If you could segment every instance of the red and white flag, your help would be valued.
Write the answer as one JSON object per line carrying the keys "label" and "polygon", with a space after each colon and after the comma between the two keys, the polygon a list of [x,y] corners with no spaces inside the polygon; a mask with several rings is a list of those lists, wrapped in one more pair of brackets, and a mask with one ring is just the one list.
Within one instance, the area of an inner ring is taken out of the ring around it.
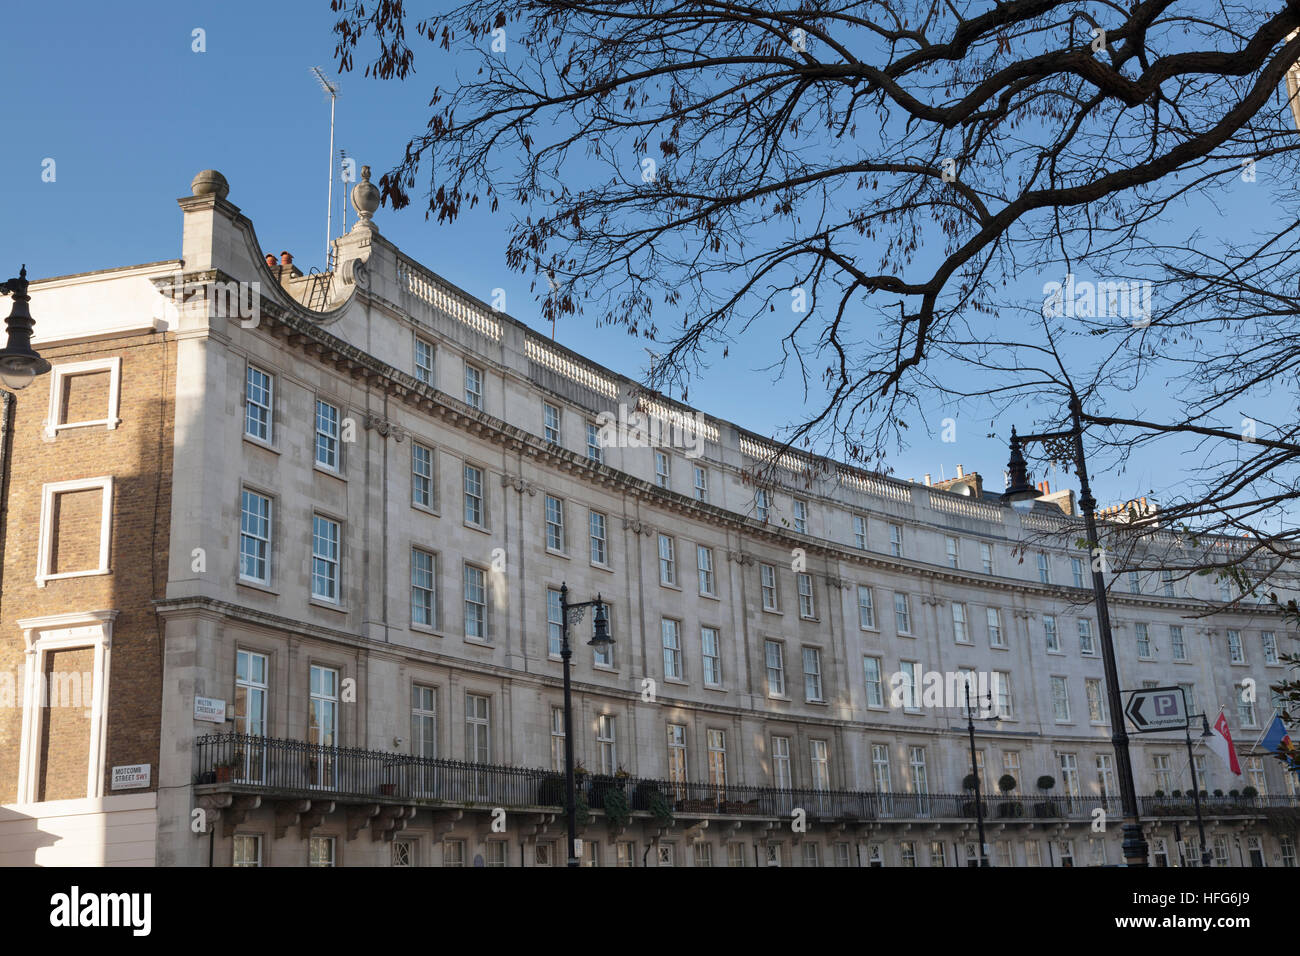
{"label": "red and white flag", "polygon": [[1205,738],[1206,747],[1217,754],[1223,761],[1226,767],[1235,775],[1241,775],[1241,770],[1233,744],[1228,724],[1222,710],[1212,726],[1210,737]]}

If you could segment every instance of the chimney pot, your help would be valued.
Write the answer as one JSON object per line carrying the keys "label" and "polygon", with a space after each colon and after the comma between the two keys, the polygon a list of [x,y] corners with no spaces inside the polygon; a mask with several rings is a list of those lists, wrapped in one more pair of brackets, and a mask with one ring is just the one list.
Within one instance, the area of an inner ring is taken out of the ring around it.
{"label": "chimney pot", "polygon": [[928,473],[924,475],[924,482],[926,486],[931,486],[931,475]]}
{"label": "chimney pot", "polygon": [[282,251],[281,256],[281,265],[292,265],[293,257],[289,251]]}
{"label": "chimney pot", "polygon": [[956,474],[957,478],[962,478],[964,475],[963,466],[959,463],[956,468]]}
{"label": "chimney pot", "polygon": [[277,263],[276,258],[273,254],[267,253],[265,257],[266,264],[269,268],[274,269]]}

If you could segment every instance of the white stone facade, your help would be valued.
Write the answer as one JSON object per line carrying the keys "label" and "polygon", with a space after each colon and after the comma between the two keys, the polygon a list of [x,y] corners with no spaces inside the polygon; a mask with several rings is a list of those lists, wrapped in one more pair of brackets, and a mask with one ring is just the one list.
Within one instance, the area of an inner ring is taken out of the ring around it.
{"label": "white stone facade", "polygon": [[[963,783],[971,765],[961,707],[891,707],[890,678],[910,662],[919,675],[978,671],[1010,700],[1007,718],[976,724],[985,790],[1010,771],[1018,786],[985,823],[994,865],[1119,864],[1120,818],[1106,700],[1090,715],[1090,688],[1104,688],[1100,640],[1079,532],[1048,516],[844,468],[777,471],[763,522],[749,475],[770,445],[728,423],[706,418],[700,457],[680,447],[603,447],[603,465],[588,459],[588,424],[645,399],[633,381],[590,363],[459,290],[398,252],[365,219],[335,246],[341,267],[324,312],[307,311],[267,267],[250,222],[219,194],[182,199],[186,282],[253,282],[261,297],[256,322],[202,294],[180,309],[169,580],[162,615],[166,655],[158,802],[157,864],[220,864],[306,865],[314,852],[340,865],[562,864],[564,814],[518,799],[494,831],[492,806],[443,788],[439,804],[377,782],[373,802],[333,791],[329,769],[309,760],[310,789],[273,785],[244,765],[244,783],[206,780],[213,767],[195,739],[235,729],[194,720],[194,699],[261,695],[260,732],[275,740],[309,740],[311,712],[338,715],[334,745],[385,754],[424,754],[497,766],[553,769],[552,712],[562,703],[560,662],[549,646],[547,591],[567,583],[574,601],[607,600],[616,645],[607,665],[586,645],[591,617],[574,630],[575,752],[586,768],[666,781],[680,740],[687,782],[735,791],[735,801],[679,803],[671,827],[640,813],[619,829],[598,813],[581,835],[604,865],[964,865],[977,837]],[[1294,807],[1295,779],[1251,746],[1272,714],[1267,687],[1286,675],[1265,653],[1266,631],[1282,654],[1291,642],[1281,618],[1254,604],[1205,615],[1221,602],[1215,578],[1144,576],[1134,594],[1124,572],[1107,577],[1121,685],[1188,684],[1211,719],[1225,707],[1243,763],[1263,774],[1232,780],[1202,748],[1208,792],[1247,786]],[[1207,812],[1207,834],[1217,860],[1294,863],[1296,830],[1220,804]],[[1131,738],[1138,794],[1190,787],[1181,735]],[[245,490],[269,502],[268,574],[240,563],[250,519],[243,516]],[[808,807],[808,830],[796,833],[787,810],[819,791],[874,795],[861,815]],[[413,549],[435,558],[431,624],[414,621]],[[249,367],[270,378],[267,438],[248,436]],[[317,463],[317,402],[338,409],[337,467]],[[1172,822],[1191,840],[1195,825],[1178,813],[1143,820],[1176,865]],[[466,570],[484,585],[482,638],[467,633]],[[413,447],[433,450],[429,503],[414,503]],[[481,521],[467,520],[466,466],[481,475]],[[313,560],[315,519],[326,539],[337,532],[337,564]],[[257,655],[264,673],[236,689],[238,654]],[[1239,687],[1256,684],[1255,726],[1242,726]],[[591,512],[604,515],[604,561],[592,561]],[[432,381],[419,381],[417,342],[433,346]],[[562,503],[563,523],[548,546],[548,497]],[[794,792],[757,813],[756,787]],[[546,440],[546,404],[559,411],[558,441]],[[212,836],[191,827],[195,807],[207,810]],[[1105,800],[1099,758],[1109,758],[1113,790]],[[1110,807],[1107,830],[1093,832],[1094,807]],[[661,415],[695,412],[656,397]],[[708,502],[698,500],[696,466],[705,469]],[[665,535],[673,547],[672,575],[662,568]],[[1033,807],[1066,796],[1053,812],[1036,817]],[[859,588],[870,588],[872,616],[866,620]],[[1081,647],[1081,622],[1091,629],[1092,654]],[[1034,784],[1045,774],[1057,782],[1046,796]],[[413,740],[414,705],[427,746]],[[1182,627],[1181,660],[1170,627]],[[879,668],[880,699],[867,676]],[[398,763],[376,756],[380,774]]]}

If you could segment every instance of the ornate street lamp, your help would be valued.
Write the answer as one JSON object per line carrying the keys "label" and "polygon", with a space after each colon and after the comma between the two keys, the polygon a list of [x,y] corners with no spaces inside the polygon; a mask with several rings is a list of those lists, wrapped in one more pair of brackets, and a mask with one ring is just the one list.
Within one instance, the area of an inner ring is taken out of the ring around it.
{"label": "ornate street lamp", "polygon": [[[978,866],[986,867],[990,866],[987,856],[980,788],[980,778],[977,754],[975,743],[975,720],[991,721],[1000,719],[1001,715],[996,713],[989,717],[975,718],[971,698],[970,688],[971,680],[966,680],[965,685],[965,700],[968,722],[968,730],[971,764],[971,776],[974,782],[975,805],[979,846]],[[992,708],[992,695],[990,691],[982,703],[987,707]]]}
{"label": "ornate street lamp", "polygon": [[1148,867],[1148,849],[1139,818],[1138,804],[1118,678],[1095,513],[1096,501],[1090,490],[1082,439],[1083,429],[1081,404],[1077,395],[1071,390],[1070,402],[1071,426],[1068,430],[1018,436],[1013,428],[1010,442],[1009,481],[1003,500],[1020,510],[1041,494],[1029,484],[1025,460],[1021,448],[1022,443],[1034,441],[1046,444],[1056,458],[1072,457],[1080,485],[1079,505],[1084,518],[1088,543],[1093,552],[1091,562],[1094,599],[1099,625],[1110,718],[1125,821],[1123,828],[1123,852],[1129,866]]}
{"label": "ornate street lamp", "polygon": [[6,320],[8,337],[6,347],[0,351],[0,380],[8,387],[16,391],[27,387],[36,376],[50,372],[51,364],[30,347],[34,322],[29,309],[28,282],[24,263],[19,276],[0,284],[0,295],[11,295],[13,299],[12,311]]}
{"label": "ornate street lamp", "polygon": [[576,809],[573,744],[571,685],[571,648],[569,640],[569,625],[581,620],[587,608],[594,606],[593,627],[593,638],[587,643],[594,648],[606,647],[614,642],[609,632],[608,613],[599,593],[596,600],[578,603],[569,603],[567,584],[562,583],[561,589],[563,685],[564,691],[565,753],[566,801],[568,845],[567,850],[567,866],[577,867],[579,863],[576,853]]}

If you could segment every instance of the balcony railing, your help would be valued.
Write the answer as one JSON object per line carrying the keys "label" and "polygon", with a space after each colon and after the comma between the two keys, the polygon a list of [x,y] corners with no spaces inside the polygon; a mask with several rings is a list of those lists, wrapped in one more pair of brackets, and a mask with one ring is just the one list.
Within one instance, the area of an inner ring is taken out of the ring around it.
{"label": "balcony railing", "polygon": [[[474,763],[239,734],[217,734],[197,738],[197,783],[290,797],[328,798],[350,802],[396,802],[438,806],[471,806],[562,809],[565,804],[564,775],[548,770]],[[975,819],[974,795],[871,792],[767,787],[582,774],[578,789],[592,810],[602,810],[609,791],[621,790],[631,811],[653,814],[666,808],[679,820],[708,815],[748,816],[789,820],[797,809],[814,821],[856,822],[929,819]],[[1099,806],[1112,818],[1122,814],[1118,798],[1037,795],[982,796],[981,805],[986,821],[1090,819]],[[1271,811],[1300,815],[1297,798],[1261,797],[1210,797],[1201,799],[1205,815],[1266,815]],[[1149,818],[1191,816],[1192,798],[1141,797],[1141,816]]]}

